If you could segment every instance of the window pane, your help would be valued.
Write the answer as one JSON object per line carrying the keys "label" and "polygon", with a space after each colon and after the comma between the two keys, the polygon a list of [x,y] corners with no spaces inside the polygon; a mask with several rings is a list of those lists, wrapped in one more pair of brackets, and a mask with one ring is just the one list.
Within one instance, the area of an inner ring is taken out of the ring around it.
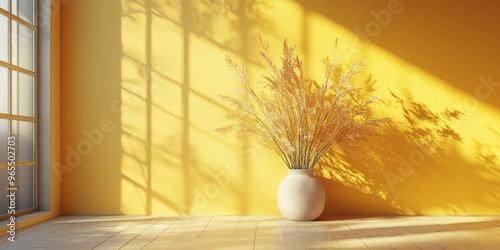
{"label": "window pane", "polygon": [[34,166],[21,166],[16,169],[17,175],[16,181],[19,188],[18,189],[19,197],[15,197],[19,199],[19,206],[15,210],[20,210],[32,207],[35,205],[34,202],[34,175],[35,173]]}
{"label": "window pane", "polygon": [[[30,29],[23,25],[13,21],[12,46],[12,52],[13,64],[24,68],[30,70],[34,70],[34,40],[35,36],[34,35],[34,31]],[[14,53],[17,52],[16,59],[14,61]],[[14,29],[16,32],[18,33],[14,33]]]}
{"label": "window pane", "polygon": [[7,172],[7,168],[0,168],[0,180],[3,180],[1,181],[0,182],[0,214],[6,214],[8,211],[8,204],[7,189],[8,185],[7,178],[8,177]]}
{"label": "window pane", "polygon": [[12,102],[11,100],[12,108],[12,113],[18,115],[29,116],[34,117],[35,113],[34,103],[35,101],[34,81],[34,77],[21,73],[13,71],[12,86]]}
{"label": "window pane", "polygon": [[18,23],[14,21],[12,21],[11,32],[11,38],[10,51],[11,55],[10,59],[12,64],[17,65],[19,65],[18,58]]}
{"label": "window pane", "polygon": [[[0,119],[0,163],[7,163],[7,147],[9,133],[8,135],[8,120],[4,119]],[[3,181],[0,181],[0,183],[3,183]]]}
{"label": "window pane", "polygon": [[9,112],[8,108],[9,94],[10,90],[9,89],[9,82],[8,69],[0,66],[0,113],[7,113]]}
{"label": "window pane", "polygon": [[17,1],[18,12],[18,16],[32,24],[34,24],[34,1],[32,0],[20,0],[22,1]]}
{"label": "window pane", "polygon": [[12,0],[12,11],[11,11],[14,15],[18,15],[18,5],[17,7],[18,3],[18,0]]}
{"label": "window pane", "polygon": [[12,113],[14,114],[18,114],[19,112],[19,99],[17,94],[18,92],[18,84],[19,74],[17,71],[13,70],[11,70],[11,79],[12,83],[11,86],[12,100],[10,100],[11,110]]}
{"label": "window pane", "polygon": [[0,8],[7,10],[9,10],[9,0],[0,0]]}
{"label": "window pane", "polygon": [[35,136],[35,130],[34,123],[30,122],[20,121],[12,121],[12,133],[16,138],[16,161],[30,161],[35,160],[34,140]]}
{"label": "window pane", "polygon": [[9,41],[8,34],[9,31],[8,26],[9,19],[6,16],[0,15],[0,60],[7,62],[8,62],[8,57],[9,53],[8,42]]}

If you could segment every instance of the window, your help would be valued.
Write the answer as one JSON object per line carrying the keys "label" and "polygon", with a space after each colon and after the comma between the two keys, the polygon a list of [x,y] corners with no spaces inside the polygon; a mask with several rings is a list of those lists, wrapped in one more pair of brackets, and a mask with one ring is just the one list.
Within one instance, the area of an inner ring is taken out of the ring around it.
{"label": "window", "polygon": [[[0,220],[6,219],[9,215],[9,187],[15,194],[15,208],[17,216],[37,210],[37,181],[38,163],[37,154],[38,150],[37,143],[38,120],[37,113],[37,80],[38,76],[37,67],[37,26],[36,22],[37,0],[0,0]],[[10,186],[7,178],[15,172],[14,186]],[[10,161],[15,163],[14,171],[7,172]],[[7,154],[15,151],[15,156]]]}

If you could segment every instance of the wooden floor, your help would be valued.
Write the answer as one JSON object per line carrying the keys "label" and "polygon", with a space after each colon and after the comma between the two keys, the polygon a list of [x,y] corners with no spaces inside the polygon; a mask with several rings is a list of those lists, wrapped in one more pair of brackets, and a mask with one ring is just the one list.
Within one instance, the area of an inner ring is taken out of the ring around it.
{"label": "wooden floor", "polygon": [[199,250],[212,249],[500,249],[500,216],[375,216],[371,217],[347,216],[337,216],[321,217],[318,221],[304,222],[288,221],[279,216],[132,216],[119,215],[115,216],[62,216],[18,231],[15,243],[8,242],[5,235],[0,237],[0,249],[135,249],[195,249]]}

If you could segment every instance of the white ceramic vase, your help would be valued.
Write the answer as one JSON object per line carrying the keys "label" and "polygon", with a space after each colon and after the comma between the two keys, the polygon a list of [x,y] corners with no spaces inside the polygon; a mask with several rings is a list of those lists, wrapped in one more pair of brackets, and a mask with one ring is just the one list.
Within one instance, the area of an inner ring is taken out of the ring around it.
{"label": "white ceramic vase", "polygon": [[320,180],[315,177],[312,169],[289,169],[289,173],[281,182],[278,189],[278,205],[281,212],[284,217],[290,220],[313,220],[319,217],[323,211],[325,203],[325,193],[323,185]]}

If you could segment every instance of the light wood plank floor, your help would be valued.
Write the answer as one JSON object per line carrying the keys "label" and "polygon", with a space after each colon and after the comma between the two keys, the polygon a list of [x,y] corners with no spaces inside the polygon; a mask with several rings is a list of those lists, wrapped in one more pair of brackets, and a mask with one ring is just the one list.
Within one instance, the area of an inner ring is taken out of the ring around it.
{"label": "light wood plank floor", "polygon": [[288,221],[279,216],[137,216],[118,215],[114,216],[62,216],[18,231],[15,243],[8,242],[5,235],[0,237],[0,249],[132,249],[195,249],[199,250],[212,249],[500,249],[500,216],[325,216],[316,221],[306,222]]}

